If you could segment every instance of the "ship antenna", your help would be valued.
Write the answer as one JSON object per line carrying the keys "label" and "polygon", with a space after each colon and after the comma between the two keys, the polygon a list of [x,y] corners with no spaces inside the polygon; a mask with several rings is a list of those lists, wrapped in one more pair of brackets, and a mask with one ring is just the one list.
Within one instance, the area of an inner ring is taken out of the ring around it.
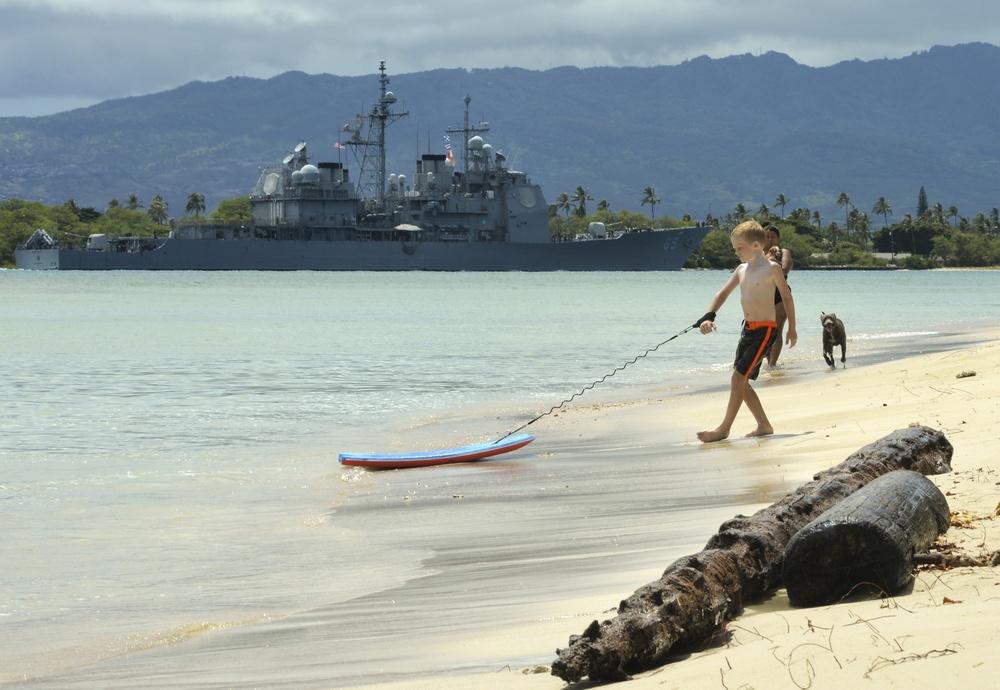
{"label": "ship antenna", "polygon": [[[354,133],[346,143],[352,147],[359,166],[359,188],[365,197],[374,199],[379,210],[384,210],[385,202],[386,172],[386,127],[396,121],[410,114],[406,111],[393,111],[392,106],[396,101],[395,95],[387,88],[390,80],[386,73],[385,61],[381,60],[379,68],[380,96],[377,104],[373,106],[368,115],[358,115],[355,121],[357,128],[346,126]],[[363,122],[367,122],[367,133],[363,139],[359,133]]]}
{"label": "ship antenna", "polygon": [[469,105],[471,101],[471,96],[467,94],[464,98],[465,109],[464,112],[464,124],[461,129],[453,128],[448,128],[445,133],[452,134],[462,134],[462,140],[463,184],[467,186],[468,180],[469,162],[470,154],[468,144],[470,139],[473,134],[484,133],[488,132],[489,128],[488,124],[482,122],[475,126],[471,126],[469,120]]}

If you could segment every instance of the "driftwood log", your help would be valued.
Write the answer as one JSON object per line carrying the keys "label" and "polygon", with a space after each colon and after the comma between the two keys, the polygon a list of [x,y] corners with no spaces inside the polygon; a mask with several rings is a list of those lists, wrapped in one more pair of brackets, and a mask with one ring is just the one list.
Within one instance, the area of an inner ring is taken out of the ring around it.
{"label": "driftwood log", "polygon": [[857,451],[837,466],[815,475],[813,480],[774,504],[749,517],[739,516],[724,523],[701,552],[674,561],[658,580],[644,586],[620,603],[616,617],[601,623],[593,621],[581,635],[571,637],[567,648],[557,650],[557,658],[552,665],[552,673],[567,682],[577,682],[586,677],[599,682],[626,680],[630,675],[659,665],[674,645],[697,645],[706,643],[727,622],[742,612],[743,600],[759,596],[780,582],[784,552],[791,537],[813,519],[878,476],[902,468],[925,474],[948,473],[954,448],[940,431],[920,426],[899,430]]}
{"label": "driftwood log", "polygon": [[950,512],[946,498],[934,484],[921,474],[908,470],[899,470],[878,477],[822,514],[792,537],[785,551],[782,580],[792,606],[817,606],[837,602],[859,585],[877,588],[888,595],[899,592],[913,580],[914,552],[925,551],[935,539],[949,528]]}

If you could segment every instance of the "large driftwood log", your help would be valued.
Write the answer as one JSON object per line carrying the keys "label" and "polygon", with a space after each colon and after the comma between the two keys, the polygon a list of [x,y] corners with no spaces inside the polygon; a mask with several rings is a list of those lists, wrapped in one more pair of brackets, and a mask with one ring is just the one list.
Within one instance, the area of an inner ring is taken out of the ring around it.
{"label": "large driftwood log", "polygon": [[783,581],[790,603],[795,606],[814,606],[834,603],[850,593],[857,585],[868,585],[890,594],[900,591],[913,580],[914,552],[926,550],[935,539],[949,528],[950,512],[946,498],[936,486],[921,474],[907,470],[891,472],[879,477],[835,505],[792,537],[785,552],[783,568]]}
{"label": "large driftwood log", "polygon": [[675,644],[702,644],[742,611],[744,599],[761,595],[780,581],[784,551],[792,536],[826,510],[878,476],[901,468],[928,475],[949,472],[953,448],[941,432],[925,427],[912,427],[897,431],[861,449],[835,467],[815,475],[814,479],[780,501],[748,517],[739,516],[724,523],[700,553],[680,559],[669,566],[660,579],[641,588],[619,605],[616,618],[599,623],[595,620],[580,636],[571,636],[568,647],[558,650],[551,673],[570,683],[586,678],[602,682],[628,679],[630,674],[656,667]]}

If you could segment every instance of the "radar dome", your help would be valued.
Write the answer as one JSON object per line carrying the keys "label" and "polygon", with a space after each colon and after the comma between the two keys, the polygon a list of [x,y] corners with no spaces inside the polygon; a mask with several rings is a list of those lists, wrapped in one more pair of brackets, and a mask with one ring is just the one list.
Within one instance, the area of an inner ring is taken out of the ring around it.
{"label": "radar dome", "polygon": [[383,99],[383,102],[390,103],[395,103],[397,99],[391,91],[387,91]]}
{"label": "radar dome", "polygon": [[493,152],[493,148],[491,144],[484,144],[482,148],[484,155],[488,157],[492,157]]}
{"label": "radar dome", "polygon": [[471,138],[468,143],[468,147],[473,150],[481,150],[484,145],[484,140],[478,135]]}
{"label": "radar dome", "polygon": [[303,183],[310,184],[315,184],[319,182],[320,176],[319,170],[315,165],[307,164],[301,168],[302,178]]}
{"label": "radar dome", "polygon": [[404,188],[406,183],[406,176],[403,174],[401,174],[397,176],[397,182],[400,188]]}
{"label": "radar dome", "polygon": [[271,195],[277,190],[280,179],[276,173],[270,172],[264,177],[263,190],[265,195]]}
{"label": "radar dome", "polygon": [[303,173],[299,170],[293,171],[291,176],[293,184],[301,184],[303,179]]}

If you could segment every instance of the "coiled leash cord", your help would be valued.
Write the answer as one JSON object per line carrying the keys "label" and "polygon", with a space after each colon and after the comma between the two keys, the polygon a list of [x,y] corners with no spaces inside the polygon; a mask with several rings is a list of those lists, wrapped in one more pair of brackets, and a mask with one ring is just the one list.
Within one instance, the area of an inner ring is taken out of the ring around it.
{"label": "coiled leash cord", "polygon": [[538,415],[526,423],[497,440],[497,443],[522,430],[544,417],[562,408],[587,391],[592,389],[632,364],[656,351],[663,346],[695,328],[699,328],[704,321],[715,321],[716,312],[708,312],[695,323],[649,349],[643,353],[624,363],[608,374],[595,381],[548,410]]}

